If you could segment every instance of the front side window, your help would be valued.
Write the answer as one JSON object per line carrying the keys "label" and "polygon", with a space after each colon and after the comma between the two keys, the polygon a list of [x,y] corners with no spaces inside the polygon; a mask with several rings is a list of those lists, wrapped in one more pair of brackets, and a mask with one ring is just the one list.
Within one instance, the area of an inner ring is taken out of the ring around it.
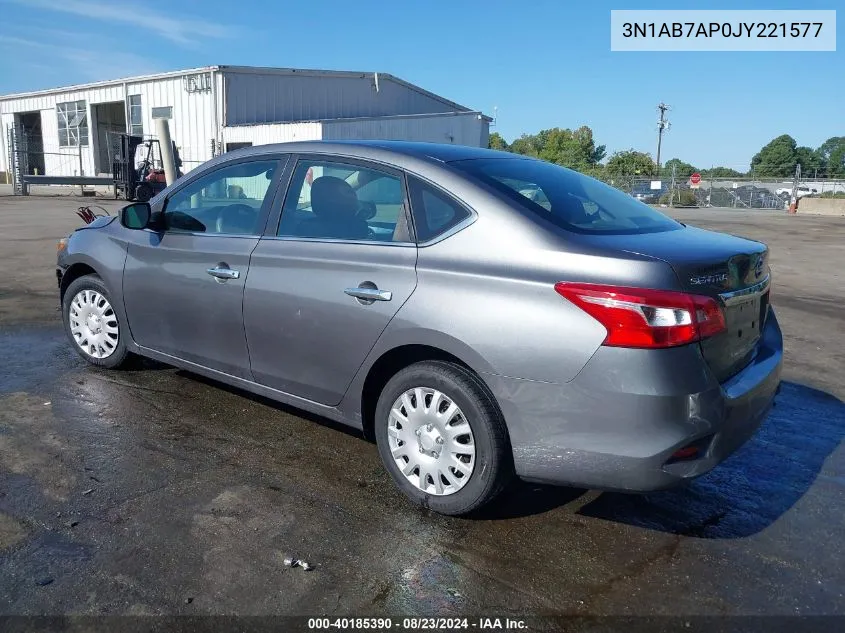
{"label": "front side window", "polygon": [[337,162],[300,160],[294,173],[283,210],[278,232],[279,236],[363,241],[408,242],[410,238],[405,212],[401,177],[376,169]]}
{"label": "front side window", "polygon": [[130,134],[138,136],[143,136],[143,129],[142,106],[141,95],[129,95],[129,102],[130,128]]}
{"label": "front side window", "polygon": [[258,227],[262,206],[279,163],[275,159],[240,163],[219,168],[201,177],[174,193],[167,201],[164,214],[165,229],[172,231],[186,231],[212,234],[257,235],[263,227]]}
{"label": "front side window", "polygon": [[503,196],[522,208],[545,218],[556,225],[567,230],[580,233],[613,234],[634,234],[678,230],[682,225],[623,192],[592,178],[544,161],[514,158],[454,161],[451,165],[493,188]]}
{"label": "front side window", "polygon": [[89,137],[86,102],[84,100],[56,104],[57,110],[59,145],[65,147],[87,146],[89,142]]}

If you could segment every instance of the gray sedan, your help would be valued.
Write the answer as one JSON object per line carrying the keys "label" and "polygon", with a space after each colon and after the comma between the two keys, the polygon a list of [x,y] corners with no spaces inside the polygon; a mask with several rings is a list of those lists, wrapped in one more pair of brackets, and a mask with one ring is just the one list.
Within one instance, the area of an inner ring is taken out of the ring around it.
{"label": "gray sedan", "polygon": [[493,500],[515,475],[529,481],[628,491],[646,491],[672,486],[709,471],[747,440],[763,421],[778,389],[782,362],[782,336],[769,300],[768,251],[765,244],[685,226],[601,182],[551,164],[502,152],[446,145],[376,141],[340,143],[315,142],[260,146],[225,154],[188,173],[149,202],[126,206],[118,218],[100,218],[74,232],[59,248],[57,271],[65,327],[72,345],[91,364],[114,369],[139,354],[356,427],[375,440],[385,468],[410,500],[446,514],[466,514]]}

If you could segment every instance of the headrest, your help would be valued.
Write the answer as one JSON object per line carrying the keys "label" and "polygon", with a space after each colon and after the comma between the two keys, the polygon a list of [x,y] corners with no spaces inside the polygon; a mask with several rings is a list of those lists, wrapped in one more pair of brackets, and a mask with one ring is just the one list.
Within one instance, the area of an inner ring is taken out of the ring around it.
{"label": "headrest", "polygon": [[318,217],[326,219],[335,218],[353,218],[358,210],[358,201],[355,192],[347,182],[340,178],[329,176],[323,176],[314,180],[311,187],[311,204],[313,213]]}

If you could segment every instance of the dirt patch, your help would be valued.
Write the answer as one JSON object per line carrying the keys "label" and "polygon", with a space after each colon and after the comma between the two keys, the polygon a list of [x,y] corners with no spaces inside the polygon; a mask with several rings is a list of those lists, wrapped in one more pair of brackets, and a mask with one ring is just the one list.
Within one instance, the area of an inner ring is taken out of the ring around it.
{"label": "dirt patch", "polygon": [[11,517],[7,515],[0,513],[0,551],[7,549],[12,547],[24,539],[27,535],[27,531],[23,525]]}
{"label": "dirt patch", "polygon": [[76,475],[65,465],[64,460],[73,453],[72,449],[56,431],[50,403],[26,393],[14,393],[0,399],[0,466],[0,470],[34,479],[38,484],[44,496],[57,501],[66,501],[76,481]]}

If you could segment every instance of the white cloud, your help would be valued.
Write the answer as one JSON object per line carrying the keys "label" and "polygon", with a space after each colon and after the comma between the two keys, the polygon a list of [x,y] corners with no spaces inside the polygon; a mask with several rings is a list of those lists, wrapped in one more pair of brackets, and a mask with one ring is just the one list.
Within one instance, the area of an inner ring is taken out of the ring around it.
{"label": "white cloud", "polygon": [[134,3],[130,6],[86,0],[9,0],[32,9],[40,9],[71,14],[92,19],[130,25],[140,30],[145,30],[183,46],[194,47],[206,38],[219,39],[232,36],[235,28],[190,16],[171,16],[146,7],[143,3]]}
{"label": "white cloud", "polygon": [[[106,52],[81,48],[72,45],[52,44],[30,39],[0,34],[0,48],[11,49],[27,48],[30,52],[23,57],[28,67],[59,72],[64,76],[68,74],[68,65],[79,73],[80,80],[102,80],[107,78],[122,77],[152,73],[160,69],[155,67],[148,58],[136,54],[110,51]],[[65,64],[56,63],[61,59]]]}

